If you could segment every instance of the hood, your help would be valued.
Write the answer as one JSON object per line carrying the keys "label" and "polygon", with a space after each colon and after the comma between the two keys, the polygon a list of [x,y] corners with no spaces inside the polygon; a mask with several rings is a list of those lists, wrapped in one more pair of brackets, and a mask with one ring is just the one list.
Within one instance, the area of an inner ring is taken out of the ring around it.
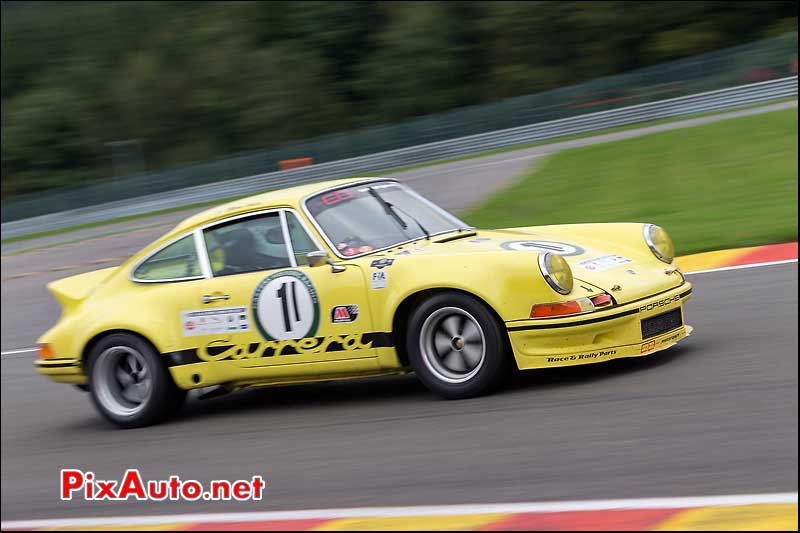
{"label": "hood", "polygon": [[[468,236],[452,233],[433,238],[429,241],[418,241],[392,251],[389,256],[417,255],[494,254],[495,260],[529,261],[535,266],[538,254],[546,252],[557,253],[566,259],[572,269],[576,287],[580,284],[587,288],[609,293],[621,304],[649,296],[679,286],[683,281],[681,276],[666,272],[672,268],[655,258],[646,246],[641,236],[641,225],[635,225],[637,229],[625,228],[630,234],[617,234],[604,227],[605,232],[587,232],[586,225],[565,226],[555,226],[493,230],[479,230]],[[596,226],[613,226],[602,224]]]}
{"label": "hood", "polygon": [[89,272],[57,280],[52,282],[47,285],[48,290],[54,295],[61,305],[65,314],[72,312],[83,301],[99,286],[113,274],[120,267],[111,267],[103,269]]}

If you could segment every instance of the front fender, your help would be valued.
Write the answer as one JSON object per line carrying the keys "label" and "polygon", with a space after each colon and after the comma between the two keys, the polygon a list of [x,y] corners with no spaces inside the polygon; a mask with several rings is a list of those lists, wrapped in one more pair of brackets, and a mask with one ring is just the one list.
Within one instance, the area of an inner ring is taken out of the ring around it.
{"label": "front fender", "polygon": [[529,318],[532,304],[563,300],[564,296],[557,293],[547,284],[540,272],[537,260],[538,254],[527,253],[516,254],[505,252],[496,253],[464,254],[449,256],[409,256],[398,259],[390,266],[379,269],[386,273],[386,288],[372,289],[372,272],[379,272],[375,267],[364,268],[375,328],[380,331],[391,331],[394,315],[401,303],[413,294],[432,289],[454,289],[474,295],[483,300],[493,308],[503,321],[519,320]]}

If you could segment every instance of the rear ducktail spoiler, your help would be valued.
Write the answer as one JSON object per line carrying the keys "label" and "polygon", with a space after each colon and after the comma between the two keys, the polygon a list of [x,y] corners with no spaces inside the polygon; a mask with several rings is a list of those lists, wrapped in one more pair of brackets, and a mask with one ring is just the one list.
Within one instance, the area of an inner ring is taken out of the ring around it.
{"label": "rear ducktail spoiler", "polygon": [[75,310],[81,302],[85,300],[91,293],[115,272],[120,267],[110,267],[73,276],[57,280],[52,282],[47,285],[48,290],[52,293],[61,305],[63,310],[64,314],[68,314]]}

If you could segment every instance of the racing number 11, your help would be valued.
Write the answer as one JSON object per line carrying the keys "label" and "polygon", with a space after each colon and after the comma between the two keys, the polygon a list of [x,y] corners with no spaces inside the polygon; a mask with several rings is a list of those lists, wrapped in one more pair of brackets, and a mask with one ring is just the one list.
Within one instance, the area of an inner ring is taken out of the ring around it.
{"label": "racing number 11", "polygon": [[[294,315],[294,321],[298,322],[301,320],[296,298],[296,281],[283,283],[280,288],[276,291],[276,295],[281,301],[285,331],[288,332],[292,331],[292,315]],[[287,285],[289,289],[287,292]]]}

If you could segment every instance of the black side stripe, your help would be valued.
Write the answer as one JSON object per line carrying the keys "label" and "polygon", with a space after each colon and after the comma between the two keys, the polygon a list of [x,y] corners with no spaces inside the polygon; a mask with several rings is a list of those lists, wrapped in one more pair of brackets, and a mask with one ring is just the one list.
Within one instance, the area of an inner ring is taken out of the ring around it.
{"label": "black side stripe", "polygon": [[[537,324],[521,326],[517,326],[507,327],[508,331],[520,331],[540,329],[544,329],[563,328],[591,324],[620,318],[639,313],[639,308],[637,308],[612,315],[573,322],[569,322],[550,324]],[[693,290],[690,289],[680,294],[679,298],[684,300]],[[644,299],[640,299],[624,305],[627,305]],[[569,318],[568,316],[563,318]]]}
{"label": "black side stripe", "polygon": [[[198,357],[196,349],[188,349],[163,354],[169,367],[198,363],[206,362]],[[371,342],[371,348],[391,347],[395,345],[391,332],[369,332],[361,335],[360,341],[364,344]],[[276,355],[276,349],[270,345],[263,346],[265,343],[251,343],[246,347],[249,354],[255,353],[262,345],[263,351],[260,357],[271,357]],[[209,355],[217,355],[230,349],[233,345],[221,345],[207,348]],[[354,351],[346,350],[342,344],[337,342],[332,342],[326,346],[325,352]],[[299,352],[291,346],[287,345],[281,348],[281,355],[295,355]],[[323,343],[327,337],[316,337],[317,342]]]}

